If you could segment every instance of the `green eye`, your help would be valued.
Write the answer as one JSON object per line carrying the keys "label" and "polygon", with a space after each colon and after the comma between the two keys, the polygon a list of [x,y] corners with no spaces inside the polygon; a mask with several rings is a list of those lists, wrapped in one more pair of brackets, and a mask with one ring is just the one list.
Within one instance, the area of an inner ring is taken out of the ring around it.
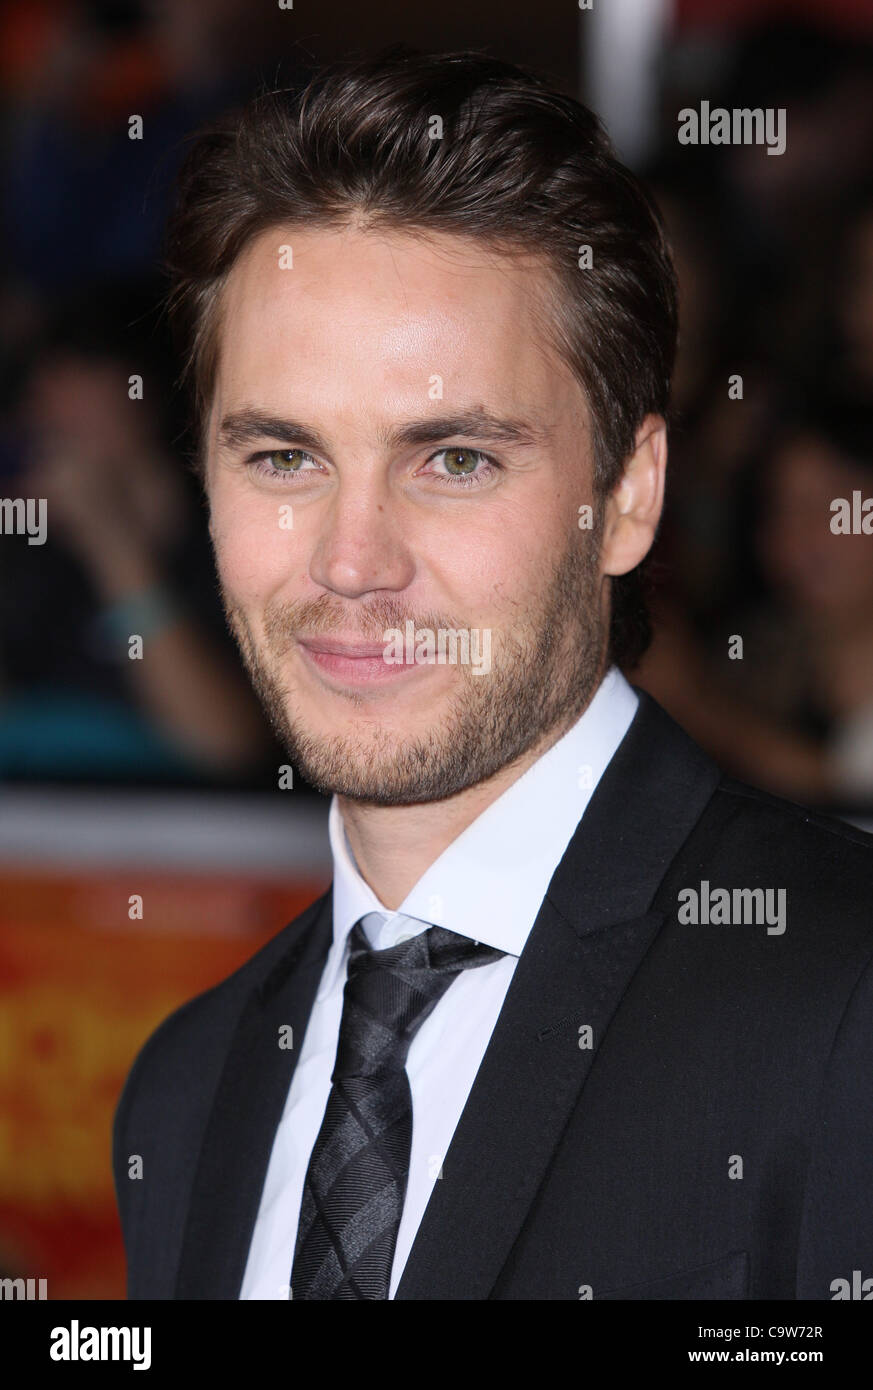
{"label": "green eye", "polygon": [[265,456],[270,465],[278,472],[293,472],[300,471],[300,466],[303,461],[310,459],[309,455],[300,449],[285,449],[272,451]]}
{"label": "green eye", "polygon": [[447,471],[455,476],[468,474],[474,472],[479,463],[480,455],[475,451],[458,447],[454,448],[448,448],[442,451]]}
{"label": "green eye", "polygon": [[428,461],[433,470],[429,476],[443,486],[447,484],[455,488],[471,488],[483,486],[491,481],[500,470],[500,465],[489,455],[477,449],[466,446],[447,446],[438,450]]}

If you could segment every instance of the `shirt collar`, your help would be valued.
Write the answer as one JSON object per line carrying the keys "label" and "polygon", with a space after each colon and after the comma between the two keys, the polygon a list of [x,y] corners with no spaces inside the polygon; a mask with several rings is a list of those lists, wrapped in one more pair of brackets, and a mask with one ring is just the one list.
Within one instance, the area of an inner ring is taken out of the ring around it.
{"label": "shirt collar", "polygon": [[[349,932],[357,921],[372,912],[386,919],[379,935],[379,947],[390,946],[397,937],[439,925],[519,957],[553,875],[601,777],[627,731],[638,706],[638,695],[614,666],[605,675],[592,700],[575,724],[471,823],[426,870],[395,913],[384,906],[360,874],[347,839],[337,798],[332,798],[328,821],[333,867],[333,942],[321,980],[319,999],[331,991],[342,966]],[[369,919],[368,928],[378,930],[378,919]]]}

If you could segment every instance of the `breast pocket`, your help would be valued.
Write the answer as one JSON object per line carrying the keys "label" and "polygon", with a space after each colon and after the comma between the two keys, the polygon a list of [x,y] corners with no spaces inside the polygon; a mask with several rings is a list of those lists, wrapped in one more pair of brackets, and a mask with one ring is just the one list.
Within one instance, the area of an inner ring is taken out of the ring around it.
{"label": "breast pocket", "polygon": [[594,1300],[741,1300],[748,1297],[749,1272],[748,1251],[738,1251],[702,1266],[680,1272],[655,1281],[649,1281],[600,1293],[594,1292]]}

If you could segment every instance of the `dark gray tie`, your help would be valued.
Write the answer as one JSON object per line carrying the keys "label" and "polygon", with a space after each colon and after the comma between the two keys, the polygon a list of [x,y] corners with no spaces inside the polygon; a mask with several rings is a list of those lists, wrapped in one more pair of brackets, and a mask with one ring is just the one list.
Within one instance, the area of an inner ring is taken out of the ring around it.
{"label": "dark gray tie", "polygon": [[504,953],[437,926],[389,948],[375,952],[369,945],[360,922],[353,929],[336,1059],[325,1115],[310,1158],[302,1200],[291,1279],[292,1299],[387,1299],[396,1240],[406,1192],[412,1132],[412,1101],[405,1066],[408,1051],[418,1030],[460,971],[497,961]]}

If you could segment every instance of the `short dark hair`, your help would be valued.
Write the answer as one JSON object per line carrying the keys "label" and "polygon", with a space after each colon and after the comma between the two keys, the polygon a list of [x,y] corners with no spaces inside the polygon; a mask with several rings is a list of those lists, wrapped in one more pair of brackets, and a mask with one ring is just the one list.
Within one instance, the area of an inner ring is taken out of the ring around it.
{"label": "short dark hair", "polygon": [[[398,46],[371,59],[345,60],[322,68],[301,87],[261,91],[245,106],[202,131],[182,164],[164,257],[172,281],[167,307],[184,336],[183,377],[193,379],[201,431],[212,395],[218,362],[221,290],[242,249],[257,235],[276,225],[339,226],[354,216],[368,226],[442,232],[476,238],[498,249],[535,252],[551,274],[554,292],[545,312],[552,341],[583,387],[592,420],[595,484],[601,498],[617,483],[640,424],[649,412],[666,416],[677,334],[677,296],[673,264],[658,210],[640,183],[617,159],[596,115],[524,68],[476,53],[422,54]],[[610,658],[632,666],[650,640],[640,568],[614,581]]]}

